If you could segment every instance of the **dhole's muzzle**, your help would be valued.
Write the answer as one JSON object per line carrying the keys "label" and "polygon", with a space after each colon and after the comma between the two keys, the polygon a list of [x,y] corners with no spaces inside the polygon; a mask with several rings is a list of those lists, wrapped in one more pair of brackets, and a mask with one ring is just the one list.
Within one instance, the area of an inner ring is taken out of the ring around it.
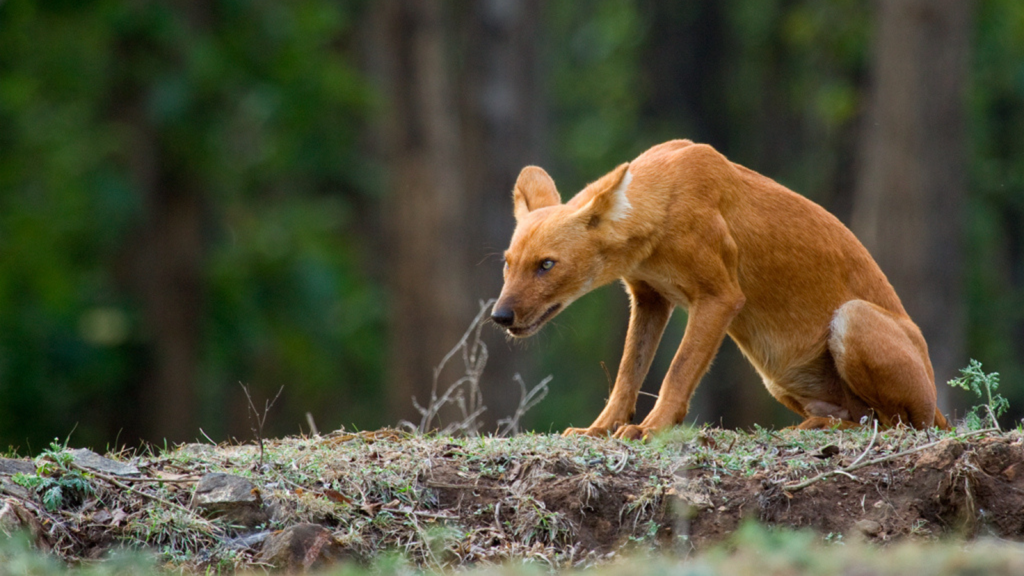
{"label": "dhole's muzzle", "polygon": [[492,311],[491,319],[497,324],[503,327],[512,337],[526,337],[533,334],[560,310],[561,304],[557,303],[548,307],[532,321],[524,321],[524,316],[516,313],[512,306],[499,299]]}

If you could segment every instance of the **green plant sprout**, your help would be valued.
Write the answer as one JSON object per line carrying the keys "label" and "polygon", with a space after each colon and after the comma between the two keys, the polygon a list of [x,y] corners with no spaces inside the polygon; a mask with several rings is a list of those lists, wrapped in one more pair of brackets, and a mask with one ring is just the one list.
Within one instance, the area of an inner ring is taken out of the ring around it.
{"label": "green plant sprout", "polygon": [[978,397],[982,397],[982,388],[987,398],[987,403],[982,405],[975,405],[965,416],[965,423],[969,429],[976,430],[980,429],[985,425],[983,416],[979,414],[980,409],[984,408],[993,427],[999,431],[998,417],[1005,413],[1009,407],[1009,401],[1000,395],[992,393],[999,387],[999,374],[995,372],[987,374],[982,370],[982,365],[979,361],[971,359],[967,368],[960,369],[961,376],[953,379],[948,382],[950,386],[962,388],[969,391],[973,391]]}
{"label": "green plant sprout", "polygon": [[66,503],[79,501],[85,496],[93,494],[95,490],[87,478],[79,471],[70,469],[74,458],[58,440],[54,439],[49,449],[43,451],[36,460],[37,470],[35,475],[19,473],[14,475],[12,481],[36,493],[48,511],[53,512],[63,507]]}

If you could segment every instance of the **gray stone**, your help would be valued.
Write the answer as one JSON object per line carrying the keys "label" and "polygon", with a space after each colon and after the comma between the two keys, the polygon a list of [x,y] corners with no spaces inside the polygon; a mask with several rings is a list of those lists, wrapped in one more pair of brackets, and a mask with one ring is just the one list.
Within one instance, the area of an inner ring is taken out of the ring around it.
{"label": "gray stone", "polygon": [[35,474],[36,470],[36,467],[33,461],[29,460],[18,459],[0,458],[0,475],[13,475],[18,473],[29,474]]}
{"label": "gray stone", "polygon": [[880,523],[876,521],[868,519],[861,519],[854,524],[854,527],[862,534],[866,536],[873,537],[878,536],[882,530],[882,527]]}
{"label": "gray stone", "polygon": [[84,468],[98,472],[118,476],[123,476],[140,475],[139,470],[133,465],[121,462],[108,458],[102,456],[88,449],[81,448],[69,450],[69,452],[73,457],[75,463]]}
{"label": "gray stone", "polygon": [[230,523],[249,527],[253,527],[265,523],[269,518],[269,512],[264,508],[259,489],[250,481],[239,476],[220,473],[210,473],[203,476],[197,484],[193,496],[192,505],[209,517],[218,518]]}
{"label": "gray stone", "polygon": [[216,445],[195,443],[190,443],[178,447],[176,451],[187,455],[201,457],[216,457],[218,454],[218,448]]}
{"label": "gray stone", "polygon": [[49,551],[51,547],[47,532],[39,520],[28,510],[12,499],[4,498],[0,500],[0,535],[9,536],[17,532],[27,532],[36,547],[44,551]]}
{"label": "gray stone", "polygon": [[9,479],[4,478],[0,478],[0,494],[7,494],[23,500],[27,500],[31,498],[31,495],[28,489],[15,483]]}
{"label": "gray stone", "polygon": [[330,531],[320,525],[308,523],[300,523],[270,535],[264,543],[262,551],[259,556],[260,561],[292,573],[302,571],[317,570],[344,559],[347,555],[343,546]]}

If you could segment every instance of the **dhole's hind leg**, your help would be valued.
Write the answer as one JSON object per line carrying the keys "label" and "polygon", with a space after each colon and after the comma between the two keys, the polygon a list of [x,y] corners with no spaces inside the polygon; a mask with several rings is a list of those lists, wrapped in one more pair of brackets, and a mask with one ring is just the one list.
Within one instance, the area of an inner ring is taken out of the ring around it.
{"label": "dhole's hind leg", "polygon": [[930,427],[934,424],[945,427],[945,421],[936,409],[936,393],[932,369],[924,339],[916,325],[908,318],[899,316],[863,300],[852,300],[841,306],[833,317],[828,345],[834,359],[837,370],[852,392],[873,408],[882,425],[893,426],[901,423],[918,428]]}

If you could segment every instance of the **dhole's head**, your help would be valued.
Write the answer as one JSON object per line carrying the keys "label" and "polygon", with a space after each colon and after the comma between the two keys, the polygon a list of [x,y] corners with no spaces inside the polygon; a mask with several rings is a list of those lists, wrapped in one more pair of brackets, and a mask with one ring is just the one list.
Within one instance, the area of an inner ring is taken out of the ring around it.
{"label": "dhole's head", "polygon": [[530,336],[572,302],[589,291],[613,280],[616,276],[607,274],[604,252],[610,241],[610,226],[627,215],[631,208],[625,193],[631,179],[627,164],[623,164],[586,188],[563,205],[552,179],[543,169],[530,165],[521,171],[513,191],[514,213],[516,225],[509,248],[504,255],[504,286],[492,312],[492,320],[507,330],[514,337]]}

